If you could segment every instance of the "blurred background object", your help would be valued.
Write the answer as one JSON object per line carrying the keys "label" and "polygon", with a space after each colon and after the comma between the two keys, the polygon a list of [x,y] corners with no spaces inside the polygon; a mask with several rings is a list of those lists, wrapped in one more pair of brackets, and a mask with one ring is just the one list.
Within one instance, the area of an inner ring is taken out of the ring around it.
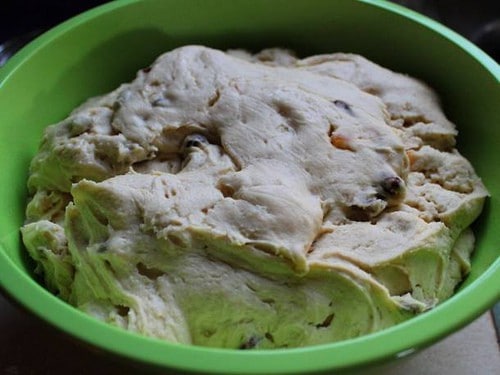
{"label": "blurred background object", "polygon": [[108,2],[103,0],[84,0],[76,1],[54,0],[3,0],[0,15],[0,66],[2,66],[15,52],[32,39],[43,32],[77,14],[96,6]]}
{"label": "blurred background object", "polygon": [[470,40],[486,52],[498,62],[500,61],[500,1],[496,0],[394,0],[393,2],[397,3],[417,11],[437,20]]}
{"label": "blurred background object", "polygon": [[56,0],[2,0],[2,10],[0,14],[0,41],[2,42],[36,30],[46,30],[71,17],[88,9],[107,2],[103,0],[82,0],[78,1]]}

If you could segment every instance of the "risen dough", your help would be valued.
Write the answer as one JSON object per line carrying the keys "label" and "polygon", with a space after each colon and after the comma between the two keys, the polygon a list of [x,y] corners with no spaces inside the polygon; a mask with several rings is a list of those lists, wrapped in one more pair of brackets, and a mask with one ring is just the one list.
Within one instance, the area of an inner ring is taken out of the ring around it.
{"label": "risen dough", "polygon": [[197,46],[186,46],[160,56],[153,65],[139,72],[136,79],[108,94],[86,102],[63,121],[47,128],[38,154],[33,160],[28,184],[31,196],[22,233],[26,247],[44,275],[47,287],[72,304],[98,318],[138,332],[175,342],[233,348],[266,348],[302,346],[350,338],[391,326],[431,307],[449,296],[468,270],[474,239],[468,225],[478,216],[487,193],[469,163],[454,149],[456,129],[443,115],[434,92],[415,79],[388,71],[357,55],[337,54],[315,56],[300,60],[286,51],[274,49],[251,55],[243,51],[224,52]]}

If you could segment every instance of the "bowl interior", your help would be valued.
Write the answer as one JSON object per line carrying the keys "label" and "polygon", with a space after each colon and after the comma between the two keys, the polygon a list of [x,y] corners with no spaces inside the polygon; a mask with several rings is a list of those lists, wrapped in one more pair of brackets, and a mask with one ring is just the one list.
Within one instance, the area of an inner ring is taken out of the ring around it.
{"label": "bowl interior", "polygon": [[[0,285],[19,302],[39,316],[82,340],[126,357],[162,366],[221,372],[272,372],[283,371],[298,372],[349,367],[392,357],[402,351],[426,345],[472,320],[499,297],[500,267],[496,235],[500,229],[500,114],[499,68],[495,63],[472,45],[438,24],[397,6],[376,1],[320,0],[194,1],[147,0],[114,2],[86,13],[46,33],[15,56],[0,72],[0,171]],[[446,113],[459,129],[458,148],[472,163],[490,191],[491,197],[482,216],[476,224],[477,246],[470,275],[453,298],[427,314],[388,330],[359,339],[313,348],[257,353],[182,347],[140,337],[102,324],[76,311],[48,293],[33,279],[33,265],[27,257],[20,241],[19,228],[23,221],[29,163],[38,147],[44,127],[62,119],[76,106],[88,97],[104,93],[133,78],[137,70],[150,64],[157,55],[185,44],[201,44],[217,48],[246,48],[254,51],[268,47],[280,46],[296,50],[300,56],[338,51],[359,53],[386,67],[421,78],[437,90],[442,99]]]}

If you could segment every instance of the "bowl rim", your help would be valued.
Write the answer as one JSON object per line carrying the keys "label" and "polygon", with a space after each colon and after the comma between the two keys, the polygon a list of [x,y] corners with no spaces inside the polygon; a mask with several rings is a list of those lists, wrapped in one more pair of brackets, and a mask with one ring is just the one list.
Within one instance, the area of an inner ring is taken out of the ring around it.
{"label": "bowl rim", "polygon": [[[496,302],[500,297],[500,291],[482,289],[485,284],[500,285],[500,257],[495,260],[486,271],[460,292],[460,299],[451,298],[429,311],[397,325],[372,334],[339,342],[301,348],[249,351],[209,348],[171,343],[130,332],[99,321],[74,308],[49,292],[30,276],[18,268],[7,254],[4,240],[0,238],[0,289],[25,309],[68,335],[97,348],[125,359],[159,368],[203,372],[228,373],[298,373],[347,369],[382,362],[388,359],[404,357],[438,340],[469,323]],[[430,29],[464,50],[500,82],[500,67],[491,57],[463,37],[432,19],[399,5],[382,0],[356,0],[367,5],[398,14]],[[90,19],[140,1],[136,0],[126,0],[106,3],[67,20],[38,37],[15,55],[0,69],[0,90],[6,80],[32,55],[63,33]],[[379,344],[383,338],[384,346]],[[454,318],[450,322],[450,313]]]}

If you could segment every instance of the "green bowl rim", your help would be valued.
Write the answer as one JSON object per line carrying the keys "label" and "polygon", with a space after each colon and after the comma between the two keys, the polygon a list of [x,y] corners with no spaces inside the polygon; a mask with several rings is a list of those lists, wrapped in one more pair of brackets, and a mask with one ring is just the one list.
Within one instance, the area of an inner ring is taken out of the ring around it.
{"label": "green bowl rim", "polygon": [[[0,289],[33,314],[71,336],[104,351],[135,362],[160,368],[219,373],[297,373],[349,369],[405,356],[436,341],[469,323],[500,299],[500,290],[482,288],[483,284],[500,285],[500,257],[486,271],[460,292],[460,299],[453,297],[431,310],[410,320],[379,332],[340,342],[302,348],[252,351],[208,348],[176,344],[138,335],[96,320],[55,297],[28,275],[18,268],[6,253],[3,239],[0,239]],[[85,12],[64,22],[36,38],[8,61],[0,70],[0,89],[11,74],[37,51],[68,30],[97,16],[140,1],[136,0],[125,0],[107,3]],[[464,50],[482,65],[500,82],[500,67],[494,60],[469,41],[437,22],[401,6],[382,0],[357,0],[363,3],[401,15],[436,32]]]}

